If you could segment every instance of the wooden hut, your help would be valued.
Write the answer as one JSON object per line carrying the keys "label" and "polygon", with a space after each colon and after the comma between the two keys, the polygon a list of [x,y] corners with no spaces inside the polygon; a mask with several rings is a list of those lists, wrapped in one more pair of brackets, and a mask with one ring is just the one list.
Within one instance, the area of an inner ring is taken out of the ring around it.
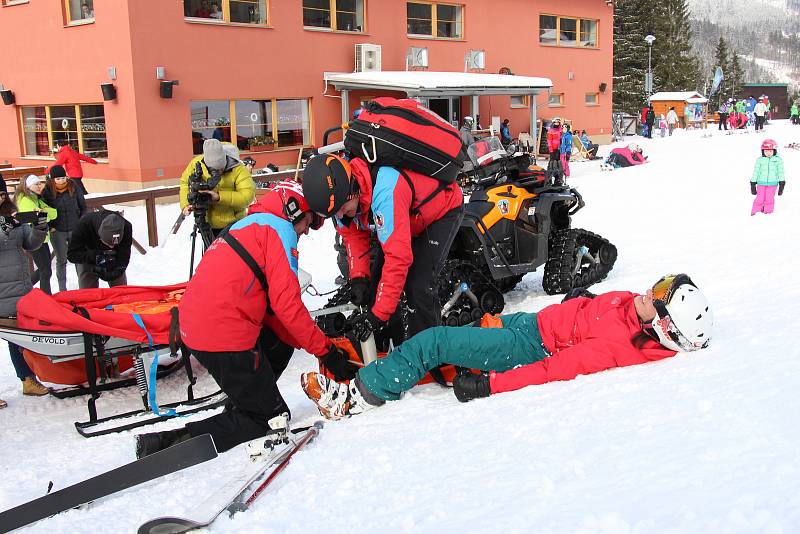
{"label": "wooden hut", "polygon": [[692,91],[686,91],[682,92],[661,92],[655,93],[649,98],[657,118],[662,114],[666,115],[670,108],[674,106],[682,126],[686,127],[686,106],[701,106],[703,109],[702,114],[696,115],[700,117],[690,122],[700,122],[704,120],[706,115],[705,110],[708,100],[702,94]]}

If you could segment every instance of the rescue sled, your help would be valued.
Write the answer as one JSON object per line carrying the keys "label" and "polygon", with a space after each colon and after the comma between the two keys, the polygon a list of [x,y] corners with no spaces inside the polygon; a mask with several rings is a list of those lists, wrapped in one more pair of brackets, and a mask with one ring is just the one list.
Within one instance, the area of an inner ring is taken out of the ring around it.
{"label": "rescue sled", "polygon": [[[196,383],[188,352],[177,339],[170,339],[170,326],[186,284],[159,287],[125,286],[111,288],[64,291],[51,296],[36,288],[18,302],[18,319],[0,319],[0,337],[20,346],[30,367],[41,380],[66,386],[53,388],[53,393],[58,399],[87,394],[88,421],[75,423],[76,430],[84,437],[97,436],[144,426],[170,418],[220,406],[227,400],[221,391],[195,398],[193,387]],[[144,408],[105,417],[98,417],[97,401],[102,392],[137,385]],[[159,407],[156,398],[156,380],[178,370],[183,365],[188,381],[186,399]]]}

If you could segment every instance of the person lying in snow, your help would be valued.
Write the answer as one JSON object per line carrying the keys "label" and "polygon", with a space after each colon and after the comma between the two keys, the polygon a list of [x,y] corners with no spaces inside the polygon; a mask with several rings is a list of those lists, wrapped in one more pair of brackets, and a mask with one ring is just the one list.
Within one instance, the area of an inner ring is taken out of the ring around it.
{"label": "person lying in snow", "polygon": [[707,299],[686,274],[666,275],[643,294],[617,291],[595,296],[583,289],[575,290],[560,303],[549,306],[536,313],[517,313],[495,317],[487,315],[481,323],[495,322],[491,327],[436,327],[425,330],[401,344],[386,356],[360,369],[355,379],[348,384],[336,382],[319,373],[311,372],[301,375],[301,386],[325,418],[335,419],[358,414],[381,405],[390,400],[398,400],[403,392],[411,388],[430,370],[446,363],[483,371],[479,374],[461,373],[453,381],[454,394],[461,402],[553,381],[572,379],[580,375],[672,357],[679,351],[688,352],[706,347],[711,337],[713,316]]}
{"label": "person lying in snow", "polygon": [[607,159],[605,164],[615,167],[626,167],[643,164],[647,162],[640,147],[635,143],[631,143],[626,147],[613,149]]}

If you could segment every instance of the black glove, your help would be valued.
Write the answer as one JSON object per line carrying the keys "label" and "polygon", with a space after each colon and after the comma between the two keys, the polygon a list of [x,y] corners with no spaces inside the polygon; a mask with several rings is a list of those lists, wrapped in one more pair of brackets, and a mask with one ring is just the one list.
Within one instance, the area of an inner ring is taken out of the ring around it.
{"label": "black glove", "polygon": [[575,287],[565,294],[561,302],[565,302],[572,299],[580,297],[595,298],[597,295],[589,291],[583,287]]}
{"label": "black glove", "polygon": [[100,253],[95,256],[95,264],[106,269],[112,270],[115,260],[116,255],[116,251],[112,249],[104,250]]}
{"label": "black glove", "polygon": [[333,375],[336,381],[340,382],[353,379],[359,369],[358,365],[349,360],[347,354],[340,348],[333,344],[329,351],[323,356],[320,359],[323,364]]}
{"label": "black glove", "polygon": [[350,301],[357,306],[362,306],[370,304],[370,280],[365,277],[358,277],[350,280]]}
{"label": "black glove", "polygon": [[477,375],[469,372],[460,372],[453,380],[453,390],[457,399],[461,402],[467,402],[474,399],[487,397],[491,394],[488,374],[482,373]]}
{"label": "black glove", "polygon": [[751,194],[753,195],[757,195],[757,191],[756,184],[755,182],[750,182],[751,190]]}
{"label": "black glove", "polygon": [[372,333],[380,330],[385,326],[385,322],[380,319],[371,312],[371,311],[351,315],[348,319],[348,324],[358,339],[362,342],[366,342]]}
{"label": "black glove", "polygon": [[778,194],[779,196],[782,195],[785,187],[785,181],[780,181],[779,183]]}

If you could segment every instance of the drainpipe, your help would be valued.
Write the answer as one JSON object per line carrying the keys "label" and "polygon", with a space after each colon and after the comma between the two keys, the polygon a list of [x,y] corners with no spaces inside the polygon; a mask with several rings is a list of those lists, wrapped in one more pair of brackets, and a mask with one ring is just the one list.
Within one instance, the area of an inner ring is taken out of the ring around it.
{"label": "drainpipe", "polygon": [[538,145],[539,141],[538,138],[539,130],[537,127],[537,103],[536,101],[537,93],[533,93],[529,95],[530,107],[530,128],[531,138],[534,145],[534,153],[538,153]]}
{"label": "drainpipe", "polygon": [[340,90],[341,95],[341,99],[342,121],[344,123],[350,121],[349,102],[349,90],[345,89]]}
{"label": "drainpipe", "polygon": [[478,129],[478,116],[480,112],[479,109],[479,95],[471,95],[471,110],[472,116],[474,120],[473,125],[473,130]]}

